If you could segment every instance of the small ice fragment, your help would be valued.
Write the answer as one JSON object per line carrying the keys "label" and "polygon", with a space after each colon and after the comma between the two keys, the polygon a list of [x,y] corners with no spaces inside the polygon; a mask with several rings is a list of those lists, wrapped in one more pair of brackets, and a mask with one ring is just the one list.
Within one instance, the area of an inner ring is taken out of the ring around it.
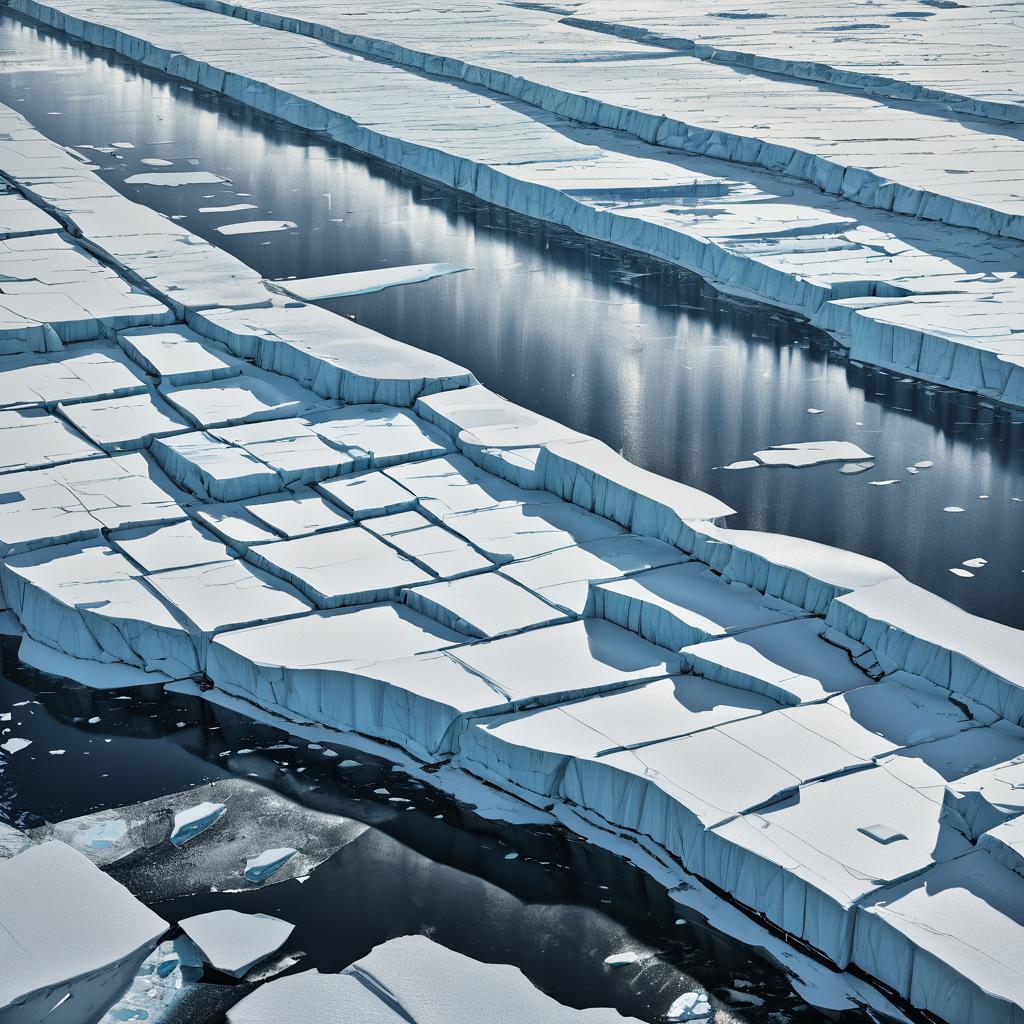
{"label": "small ice fragment", "polygon": [[243,875],[250,882],[261,883],[271,876],[298,852],[293,848],[274,848],[265,851],[252,858],[247,859]]}
{"label": "small ice fragment", "polygon": [[667,1020],[675,1022],[681,1022],[697,1020],[708,1017],[711,1012],[711,1007],[706,993],[702,990],[696,990],[684,994],[676,999],[672,1004],[667,1015]]}
{"label": "small ice fragment", "polygon": [[981,568],[988,564],[986,559],[979,557],[975,557],[962,562],[962,565],[971,568]]}
{"label": "small ice fragment", "polygon": [[614,967],[622,966],[637,962],[641,959],[640,954],[632,951],[628,951],[613,954],[605,958],[604,963],[606,965]]}
{"label": "small ice fragment", "polygon": [[926,469],[930,468],[934,465],[933,461],[929,460],[922,460],[914,464],[914,467],[918,469]]}
{"label": "small ice fragment", "polygon": [[960,568],[951,568],[948,572],[963,578],[973,578],[975,574],[967,570]]}
{"label": "small ice fragment", "polygon": [[339,763],[338,767],[342,768],[357,767],[361,765],[361,763],[357,761],[349,759],[347,759],[340,762]]}
{"label": "small ice fragment", "polygon": [[427,281],[439,277],[462,272],[469,268],[445,263],[435,263],[339,274],[298,280],[283,280],[273,282],[280,290],[305,301],[313,301],[372,293],[396,286]]}
{"label": "small ice fragment", "polygon": [[88,724],[98,724],[101,720],[100,716],[93,716],[88,719]]}
{"label": "small ice fragment", "polygon": [[265,221],[253,221],[217,226],[216,231],[227,236],[255,233],[263,233],[280,231],[292,229],[297,226],[295,222],[284,220],[285,221],[269,220]]}
{"label": "small ice fragment", "polygon": [[137,184],[172,187],[199,184],[224,183],[226,179],[209,172],[149,172],[130,176],[125,179],[126,184]]}
{"label": "small ice fragment", "polygon": [[806,409],[807,414],[816,415],[823,414],[824,410],[816,408],[811,407]]}
{"label": "small ice fragment", "polygon": [[852,475],[862,473],[875,467],[873,462],[860,462],[858,463],[847,463],[840,467],[840,472],[847,475]]}
{"label": "small ice fragment", "polygon": [[325,748],[322,752],[323,756],[332,758],[338,756],[337,752],[329,748]]}
{"label": "small ice fragment", "polygon": [[888,480],[874,481],[869,481],[869,485],[881,487],[882,486],[887,486],[900,483],[900,481],[896,479],[886,479]]}
{"label": "small ice fragment", "polygon": [[109,848],[122,839],[127,831],[127,823],[123,818],[98,822],[90,827],[83,835],[83,839],[88,847],[92,849],[105,849]]}
{"label": "small ice fragment", "polygon": [[48,753],[55,756],[60,756],[66,753],[66,749],[56,749],[48,751]]}
{"label": "small ice fragment", "polygon": [[232,205],[199,207],[198,212],[207,214],[212,213],[226,213],[239,212],[257,208],[256,204],[241,203]]}
{"label": "small ice fragment", "polygon": [[742,460],[719,467],[726,470],[742,470],[754,468],[758,468],[761,464],[755,460]]}
{"label": "small ice fragment", "polygon": [[172,166],[174,162],[161,158],[155,158],[150,157],[139,160],[142,164],[147,166],[162,167]]}
{"label": "small ice fragment", "polygon": [[6,751],[10,756],[26,748],[31,745],[32,741],[24,738],[13,737],[0,744],[0,749]]}
{"label": "small ice fragment", "polygon": [[125,149],[129,150],[135,148],[134,144],[129,142],[114,142],[111,144],[114,148],[121,149]]}
{"label": "small ice fragment", "polygon": [[921,471],[917,468],[913,466],[907,468],[907,472],[912,475],[916,475]]}
{"label": "small ice fragment", "polygon": [[959,506],[948,506],[944,507],[943,511],[949,513],[961,513],[965,511],[965,509]]}
{"label": "small ice fragment", "polygon": [[180,846],[194,838],[215,824],[225,812],[227,807],[223,804],[206,801],[175,814],[173,830],[170,839],[175,846]]}
{"label": "small ice fragment", "polygon": [[519,854],[514,851],[505,855],[504,859],[509,861],[518,859]]}
{"label": "small ice fragment", "polygon": [[982,494],[978,496],[979,500],[988,500],[990,496],[987,494]]}
{"label": "small ice fragment", "polygon": [[316,743],[307,743],[307,749],[312,750],[318,751],[323,749],[321,745]]}
{"label": "small ice fragment", "polygon": [[907,840],[908,837],[903,833],[888,826],[881,824],[874,824],[874,825],[859,827],[858,831],[866,836],[875,840],[883,845],[888,845],[894,842],[902,840]]}
{"label": "small ice fragment", "polygon": [[6,722],[11,721],[12,716],[10,712],[6,712],[4,713],[0,713],[0,722]]}
{"label": "small ice fragment", "polygon": [[373,792],[378,795],[390,795],[388,789],[382,787],[374,790]]}

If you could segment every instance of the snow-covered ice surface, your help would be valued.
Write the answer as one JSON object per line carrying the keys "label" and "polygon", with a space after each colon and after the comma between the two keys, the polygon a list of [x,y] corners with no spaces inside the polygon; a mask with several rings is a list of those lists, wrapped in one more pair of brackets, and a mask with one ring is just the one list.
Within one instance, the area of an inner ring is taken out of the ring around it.
{"label": "snow-covered ice surface", "polygon": [[273,282],[279,289],[297,298],[308,301],[366,294],[397,286],[431,280],[435,278],[465,271],[467,268],[445,263],[434,263],[324,276],[299,280],[291,279]]}
{"label": "snow-covered ice surface", "polygon": [[489,1021],[495,1024],[514,1024],[526,1020],[539,1024],[640,1024],[635,1018],[627,1018],[610,1009],[575,1009],[563,1006],[534,987],[515,966],[482,963],[448,949],[423,936],[413,935],[388,940],[335,976],[311,971],[269,982],[235,1005],[227,1014],[228,1024],[271,1024],[287,1018],[301,1005],[304,1020],[314,1024],[343,1020],[371,1024],[398,1024],[414,1020],[418,1024],[448,1024],[455,1021]]}
{"label": "snow-covered ice surface", "polygon": [[12,1022],[45,1020],[54,1024],[73,1024],[97,1019],[116,1000],[166,929],[168,924],[79,853],[60,842],[52,841],[30,847],[0,862],[0,890],[6,895],[0,903],[0,1016]]}
{"label": "snow-covered ice surface", "polygon": [[[851,963],[943,1019],[1001,1023],[1022,1011],[1019,983],[996,967],[1024,960],[1018,792],[1024,753],[1024,643],[1019,632],[975,618],[922,591],[880,562],[804,540],[723,527],[731,509],[712,495],[633,467],[609,447],[509,404],[457,366],[280,293],[235,259],[104,186],[80,160],[43,138],[14,112],[0,108],[0,167],[12,185],[11,264],[86,282],[87,318],[47,295],[51,320],[17,321],[0,351],[0,428],[10,439],[0,471],[0,579],[4,606],[19,622],[25,658],[52,666],[106,666],[315,729],[348,730],[427,764],[424,781],[474,777],[661,871],[700,877],[843,968]],[[407,70],[426,50],[381,51],[369,62],[307,37],[302,16],[332,18],[335,4],[256,0],[235,13],[291,9],[298,33],[176,3],[13,0],[15,8],[420,171],[512,207],[697,266],[711,256],[740,289],[808,310],[889,353],[870,360],[1013,400],[1015,337],[1000,328],[1005,360],[981,337],[1013,309],[1019,220],[1004,189],[978,195],[973,178],[936,187],[930,158],[897,160],[885,210],[867,157],[833,181],[820,175],[853,156],[839,130],[860,111],[875,132],[878,101],[851,93],[839,118],[834,95],[787,145],[769,132],[758,155],[726,145],[746,102],[734,68],[683,56],[565,24],[539,8],[454,4],[474,30],[457,44],[523,76],[509,83],[484,70],[472,94],[458,83],[471,65],[446,65],[448,79]],[[46,827],[96,863],[119,863],[143,892],[269,885],[300,876],[353,836],[314,842],[320,822],[263,830],[253,843],[230,793],[218,785]],[[704,141],[674,135],[694,84],[680,60],[736,87],[731,113],[716,99],[701,116],[721,123]],[[959,305],[942,351],[871,324],[919,307],[950,317],[951,294]],[[401,23],[364,11],[362,25],[452,47],[451,17],[411,3]],[[947,156],[964,140],[960,122],[911,109],[904,132]],[[863,461],[868,453],[839,442],[762,450],[760,462]],[[406,1010],[421,1020],[409,957],[376,957]],[[999,182],[1016,160],[1010,131],[977,133]],[[627,116],[629,95],[666,108],[664,134],[644,140],[646,110]],[[155,880],[178,820],[182,830],[180,878]],[[115,957],[123,988],[160,932]],[[439,108],[477,130],[439,136]],[[810,86],[788,82],[764,102],[794,101]],[[679,1014],[701,1011],[700,994],[675,992]],[[722,155],[773,165],[757,171],[714,163]],[[0,758],[33,757],[11,733]],[[967,209],[994,238],[955,225]],[[496,95],[499,88],[535,90],[534,100]],[[826,275],[840,247],[852,265]],[[772,177],[784,150],[789,178]],[[844,197],[813,192],[803,176]]]}
{"label": "snow-covered ice surface", "polygon": [[219,910],[179,920],[180,927],[201,951],[205,960],[218,970],[237,978],[243,977],[251,968],[277,951],[286,941],[294,926],[282,920],[266,915],[241,913],[234,910]]}
{"label": "snow-covered ice surface", "polygon": [[[490,4],[466,0],[445,6],[387,0],[364,10],[310,0],[178,0],[182,9],[170,17],[166,0],[143,0],[128,7],[113,0],[14,0],[13,8],[121,53],[496,203],[682,264],[730,290],[797,310],[834,335],[857,360],[1024,405],[1024,359],[1013,323],[1024,303],[1018,274],[1024,219],[1018,195],[1024,152],[1020,124],[1001,120],[1020,108],[1009,85],[990,106],[986,68],[1018,30],[1002,9],[991,17],[923,4],[911,17],[888,2],[881,21],[859,19],[838,4],[813,11],[814,33],[784,28],[805,17],[803,9],[780,11],[776,0],[737,13],[646,4],[623,28],[603,3],[572,18],[574,5]],[[676,32],[646,34],[647,14],[655,21],[702,20],[718,33],[761,31],[734,48],[711,42],[695,53]],[[851,41],[870,63],[878,35],[886,35],[881,79],[829,64]],[[907,30],[932,20],[923,59],[907,63]],[[794,33],[815,58],[783,59],[780,72],[771,55]],[[977,61],[966,66],[958,48],[962,30]],[[480,130],[450,132],[451,121]]]}

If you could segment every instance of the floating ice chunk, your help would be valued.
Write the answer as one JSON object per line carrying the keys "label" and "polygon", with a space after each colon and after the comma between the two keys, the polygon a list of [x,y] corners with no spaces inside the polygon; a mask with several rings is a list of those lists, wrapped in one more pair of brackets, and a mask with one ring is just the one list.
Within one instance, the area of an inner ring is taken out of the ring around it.
{"label": "floating ice chunk", "polygon": [[147,166],[160,167],[164,167],[173,166],[173,161],[168,160],[161,158],[147,157],[140,159],[140,163]]}
{"label": "floating ice chunk", "polygon": [[324,481],[318,484],[317,488],[357,521],[368,517],[385,515],[412,510],[418,505],[418,498],[396,481],[381,471],[371,471]]}
{"label": "floating ice chunk", "polygon": [[256,204],[240,203],[220,206],[215,206],[199,207],[198,212],[203,214],[218,213],[228,213],[239,212],[252,209],[257,209]]}
{"label": "floating ice chunk", "polygon": [[943,508],[943,512],[952,513],[962,513],[966,511],[963,507],[957,506],[947,506]]}
{"label": "floating ice chunk", "polygon": [[288,847],[268,849],[253,857],[247,859],[243,873],[246,880],[258,884],[265,881],[288,862],[297,852],[294,848]]}
{"label": "floating ice chunk", "polygon": [[0,744],[0,748],[10,756],[26,748],[32,744],[32,740],[16,737],[11,737]]}
{"label": "floating ice chunk", "polygon": [[272,282],[281,290],[297,298],[311,302],[346,296],[361,295],[380,291],[395,286],[427,281],[439,277],[466,271],[468,268],[445,263],[432,263],[341,274],[298,280],[284,280]]}
{"label": "floating ice chunk", "polygon": [[627,951],[610,955],[604,959],[603,964],[614,967],[623,966],[638,962],[643,959],[642,955],[634,951]]}
{"label": "floating ice chunk", "polygon": [[675,999],[667,1012],[666,1019],[672,1022],[683,1022],[701,1020],[711,1015],[711,1006],[707,994],[702,990],[696,990],[684,994]]}
{"label": "floating ice chunk", "polygon": [[565,620],[566,615],[499,573],[490,572],[454,580],[446,580],[404,591],[404,601],[411,607],[435,619],[443,625],[472,637],[487,639]]}
{"label": "floating ice chunk", "polygon": [[987,565],[989,563],[985,558],[977,557],[963,561],[962,565],[972,568],[981,568]]}
{"label": "floating ice chunk", "polygon": [[845,464],[840,468],[840,472],[847,475],[855,475],[869,470],[874,468],[875,462],[863,462],[861,463],[849,463]]}
{"label": "floating ice chunk", "polygon": [[918,469],[925,469],[930,468],[934,465],[933,461],[927,460],[923,460],[914,464],[914,467]]}
{"label": "floating ice chunk", "polygon": [[186,326],[175,325],[163,328],[142,328],[120,332],[117,336],[118,343],[132,359],[146,371],[160,378],[168,385],[177,386],[208,382],[240,373],[243,366],[217,344],[207,340]]}
{"label": "floating ice chunk", "polygon": [[183,919],[178,924],[200,950],[205,960],[218,970],[237,978],[245,976],[251,968],[279,950],[294,929],[294,925],[274,917],[261,914],[247,914],[228,909],[210,912]]}
{"label": "floating ice chunk", "polygon": [[808,442],[774,445],[769,449],[754,452],[753,457],[766,466],[804,467],[833,462],[851,463],[868,461],[873,457],[853,442],[843,441],[815,441]]}
{"label": "floating ice chunk", "polygon": [[147,172],[130,176],[125,179],[125,184],[134,184],[173,187],[201,184],[219,184],[224,183],[228,180],[211,172],[195,171],[189,172]]}
{"label": "floating ice chunk", "polygon": [[949,569],[949,572],[962,578],[973,578],[975,574],[965,569],[956,567]]}
{"label": "floating ice chunk", "polygon": [[398,598],[403,587],[430,581],[433,577],[361,526],[264,545],[254,545],[247,556],[254,564],[292,584],[320,608],[336,608]]}
{"label": "floating ice chunk", "polygon": [[171,843],[177,846],[181,846],[207,830],[219,821],[226,811],[226,804],[204,801],[196,805],[176,813],[170,838]]}
{"label": "floating ice chunk", "polygon": [[125,451],[147,447],[153,438],[188,432],[193,426],[155,395],[148,393],[93,402],[83,402],[58,407],[61,413],[94,443],[107,452]]}
{"label": "floating ice chunk", "polygon": [[733,471],[751,469],[760,467],[761,463],[756,460],[741,460],[719,467],[723,469]]}
{"label": "floating ice chunk", "polygon": [[109,819],[98,822],[86,831],[82,837],[85,844],[92,849],[106,849],[118,843],[127,834],[127,822],[122,819]]}
{"label": "floating ice chunk", "polygon": [[879,487],[888,486],[900,483],[899,479],[885,479],[887,480],[875,481],[868,481],[869,485]]}
{"label": "floating ice chunk", "polygon": [[810,407],[805,410],[808,414],[814,415],[818,415],[823,414],[824,410],[812,407]]}
{"label": "floating ice chunk", "polygon": [[296,222],[286,220],[264,220],[262,221],[252,221],[223,225],[216,228],[219,233],[227,236],[275,232],[297,228]]}
{"label": "floating ice chunk", "polygon": [[82,855],[60,842],[46,842],[29,848],[9,859],[0,860],[0,889],[5,895],[0,911],[0,1014],[12,1021],[37,1021],[45,1019],[72,1022],[97,1020],[130,983],[140,965],[168,925]]}

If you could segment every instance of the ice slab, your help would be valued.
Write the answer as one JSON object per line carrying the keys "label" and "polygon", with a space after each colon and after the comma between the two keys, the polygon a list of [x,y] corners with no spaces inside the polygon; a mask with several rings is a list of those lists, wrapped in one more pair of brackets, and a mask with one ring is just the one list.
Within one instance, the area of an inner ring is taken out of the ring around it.
{"label": "ice slab", "polygon": [[312,970],[272,980],[261,985],[227,1010],[227,1024],[278,1024],[294,1015],[296,1007],[301,1007],[305,1024],[339,1024],[339,1007],[344,1007],[346,1015],[362,1024],[408,1024],[408,1017],[354,976],[339,974],[322,974]]}
{"label": "ice slab", "polygon": [[141,393],[149,388],[149,383],[120,351],[115,348],[97,345],[77,345],[65,351],[43,356],[16,356],[0,357],[0,407],[41,404],[51,409],[62,403],[91,399],[109,398]]}
{"label": "ice slab", "polygon": [[435,524],[415,510],[362,520],[363,527],[396,548],[419,567],[433,576],[450,579],[493,569],[495,564],[453,533]]}
{"label": "ice slab", "polygon": [[279,289],[295,297],[309,302],[372,293],[396,286],[427,281],[439,277],[462,272],[469,268],[446,263],[431,263],[323,276],[314,278],[281,280],[273,282]]}
{"label": "ice slab", "polygon": [[978,769],[946,784],[945,803],[965,821],[971,835],[975,837],[995,828],[1004,821],[1024,814],[1024,757],[1015,757],[1002,763]]}
{"label": "ice slab", "polygon": [[133,184],[170,187],[205,184],[224,184],[226,180],[218,175],[203,171],[192,171],[188,172],[147,172],[129,176],[125,180],[125,184]]}
{"label": "ice slab", "polygon": [[980,836],[978,843],[979,848],[985,850],[992,858],[1017,875],[1024,876],[1024,818],[1018,816],[1004,822]]}
{"label": "ice slab", "polygon": [[883,667],[897,667],[924,677],[948,689],[971,697],[1018,725],[1024,723],[1024,632],[973,616],[901,578],[863,588],[839,598],[830,606],[826,622],[838,633],[870,648]]}
{"label": "ice slab", "polygon": [[247,367],[241,374],[208,382],[162,388],[164,397],[198,427],[224,427],[254,421],[294,417],[322,412],[327,404],[301,385],[278,374],[266,373],[255,367]]}
{"label": "ice slab", "polygon": [[418,498],[382,471],[370,471],[321,482],[316,487],[355,520],[413,510],[418,503]]}
{"label": "ice slab", "polygon": [[39,642],[76,658],[107,662],[119,662],[178,678],[194,674],[199,668],[195,649],[177,615],[147,587],[137,566],[102,542],[90,541],[63,546],[49,547],[6,557],[0,565],[4,593],[27,633]]}
{"label": "ice slab", "polygon": [[409,410],[383,405],[351,405],[339,411],[309,416],[307,420],[311,428],[322,436],[332,445],[339,448],[358,450],[368,453],[372,467],[381,468],[406,462],[424,460],[443,455],[452,450],[450,441],[444,433]]}
{"label": "ice slab", "polygon": [[38,468],[91,458],[100,454],[99,449],[68,426],[65,422],[42,409],[29,407],[0,411],[0,473]]}
{"label": "ice slab", "polygon": [[411,607],[435,619],[443,625],[473,638],[489,639],[564,620],[567,615],[498,573],[488,572],[455,580],[445,580],[411,589],[404,593],[404,600]]}
{"label": "ice slab", "polygon": [[753,452],[754,458],[764,466],[777,467],[805,467],[837,462],[852,463],[868,461],[874,457],[852,442],[846,441],[812,441],[774,445],[769,449]]}
{"label": "ice slab", "polygon": [[188,432],[193,426],[151,392],[146,392],[138,395],[58,406],[60,413],[94,443],[107,452],[127,451],[148,447],[153,438]]}
{"label": "ice slab", "polygon": [[73,1024],[98,1018],[119,996],[168,925],[135,898],[125,888],[90,863],[85,857],[60,842],[48,842],[28,848],[11,859],[0,860],[0,889],[7,894],[0,909],[0,1013],[12,1021],[45,1019],[54,1024]]}
{"label": "ice slab", "polygon": [[799,792],[755,814],[748,814],[718,826],[708,833],[703,874],[747,906],[767,916],[782,929],[807,941],[843,968],[853,956],[855,905],[887,886],[918,873],[936,863],[967,853],[972,848],[966,839],[946,822],[941,806],[899,780],[880,766],[803,786]]}
{"label": "ice slab", "polygon": [[233,557],[229,549],[189,519],[181,522],[165,526],[147,527],[115,533],[109,537],[110,543],[138,565],[147,573],[158,572],[165,569],[185,567],[227,561]]}
{"label": "ice slab", "polygon": [[650,569],[687,561],[687,556],[678,549],[662,542],[630,534],[581,544],[505,565],[501,571],[505,575],[538,594],[545,600],[571,614],[582,615],[586,609],[592,583],[614,580]]}
{"label": "ice slab", "polygon": [[254,564],[295,586],[321,609],[334,608],[397,598],[405,586],[430,581],[433,577],[359,525],[339,531],[251,547],[247,556]]}
{"label": "ice slab", "polygon": [[278,535],[259,521],[241,504],[214,504],[196,508],[193,512],[197,520],[230,547],[239,552],[245,552],[252,544],[271,542],[279,539]]}
{"label": "ice slab", "polygon": [[787,706],[821,700],[834,694],[861,687],[870,682],[866,674],[853,663],[846,652],[826,642],[820,635],[823,627],[820,619],[796,619],[752,630],[735,637],[728,636],[686,647],[681,652],[688,667],[706,678],[768,696]]}
{"label": "ice slab", "polygon": [[994,1024],[1016,1020],[1024,1003],[1024,981],[1019,967],[1024,957],[1024,908],[1020,896],[1021,879],[980,849],[932,867],[919,876],[885,890],[859,907],[854,943],[854,963],[872,976],[880,979],[916,1007],[948,1020]]}
{"label": "ice slab", "polygon": [[216,824],[226,812],[226,805],[222,803],[204,801],[176,813],[175,812],[170,840],[174,846],[182,846]]}
{"label": "ice slab", "polygon": [[546,708],[503,715],[474,724],[461,735],[453,763],[502,788],[510,789],[530,800],[548,802],[560,795],[561,782],[570,759],[599,759],[610,754],[701,731],[734,720],[762,714],[779,706],[766,698],[692,676],[675,676]]}
{"label": "ice slab", "polygon": [[4,189],[0,194],[0,239],[25,234],[50,233],[62,230],[59,222],[17,193]]}
{"label": "ice slab", "polygon": [[224,909],[182,919],[178,924],[200,950],[205,960],[218,970],[237,978],[245,976],[251,968],[280,949],[294,929],[294,925],[271,916],[260,914],[247,914],[229,909]]}
{"label": "ice slab", "polygon": [[778,599],[767,598],[743,584],[723,581],[700,563],[691,562],[650,570],[619,581],[592,585],[586,612],[616,623],[663,647],[677,652],[692,644],[801,617],[807,613]]}
{"label": "ice slab", "polygon": [[260,885],[285,866],[297,852],[293,847],[279,847],[267,849],[254,856],[247,858],[242,874],[246,880]]}
{"label": "ice slab", "polygon": [[303,614],[311,609],[311,605],[286,583],[238,560],[229,562],[170,570],[148,576],[147,582],[184,620],[190,631],[199,642],[202,656],[208,643],[215,634],[224,630]]}
{"label": "ice slab", "polygon": [[131,359],[146,371],[169,385],[180,386],[208,382],[241,373],[242,365],[219,346],[184,325],[175,325],[170,327],[146,328],[118,332],[117,341]]}
{"label": "ice slab", "polygon": [[365,464],[365,454],[359,450],[343,450],[328,444],[302,421],[297,419],[281,419],[210,430],[211,435],[245,451],[275,471],[286,486],[309,485],[350,471]]}
{"label": "ice slab", "polygon": [[232,502],[279,492],[285,488],[285,482],[280,474],[245,450],[234,446],[210,433],[198,431],[155,439],[150,448],[156,461],[178,485],[202,499],[210,498],[222,502]]}
{"label": "ice slab", "polygon": [[298,492],[291,496],[283,496],[244,502],[244,507],[252,516],[285,538],[294,538],[341,528],[350,524],[351,520],[322,498],[315,494]]}

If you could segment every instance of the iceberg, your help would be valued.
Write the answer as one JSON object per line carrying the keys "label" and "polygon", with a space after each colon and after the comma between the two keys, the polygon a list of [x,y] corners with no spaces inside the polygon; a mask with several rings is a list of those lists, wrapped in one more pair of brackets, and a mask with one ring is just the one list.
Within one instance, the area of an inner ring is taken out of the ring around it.
{"label": "iceberg", "polygon": [[[243,875],[246,880],[254,883],[261,884],[283,867],[297,852],[293,847],[280,847],[266,850],[246,860]],[[287,930],[290,934],[290,926]]]}
{"label": "iceberg", "polygon": [[402,285],[427,281],[439,277],[466,271],[468,268],[445,263],[433,263],[340,274],[298,280],[291,279],[272,282],[278,289],[304,301],[313,302],[342,297],[367,294]]}
{"label": "iceberg", "polygon": [[186,809],[175,813],[169,842],[176,846],[181,846],[204,832],[218,822],[226,811],[226,804],[205,801]]}
{"label": "iceberg", "polygon": [[[346,1007],[346,1013],[363,1024],[397,1024],[414,1020],[419,1024],[449,1024],[454,1021],[490,1021],[494,1024],[516,1024],[527,1019],[533,1024],[641,1024],[634,1018],[627,1018],[610,1009],[576,1009],[562,1005],[532,986],[516,967],[482,963],[415,934],[386,941],[338,975],[322,975],[313,970],[266,983],[227,1011],[228,1024],[272,1024],[301,1006],[309,1021],[335,1019],[338,1005]],[[443,976],[445,985],[433,983]]]}
{"label": "iceberg", "polygon": [[168,927],[166,923],[131,895],[126,889],[62,842],[47,842],[29,847],[11,858],[0,860],[0,889],[7,894],[0,909],[0,1015],[13,1022],[46,1020],[55,1024],[74,1024],[99,1018],[131,982],[138,968]]}
{"label": "iceberg", "polygon": [[279,950],[294,929],[293,925],[274,917],[262,914],[247,914],[228,909],[201,914],[183,919],[178,923],[184,932],[200,950],[204,959],[217,970],[236,978],[242,978],[257,964]]}

